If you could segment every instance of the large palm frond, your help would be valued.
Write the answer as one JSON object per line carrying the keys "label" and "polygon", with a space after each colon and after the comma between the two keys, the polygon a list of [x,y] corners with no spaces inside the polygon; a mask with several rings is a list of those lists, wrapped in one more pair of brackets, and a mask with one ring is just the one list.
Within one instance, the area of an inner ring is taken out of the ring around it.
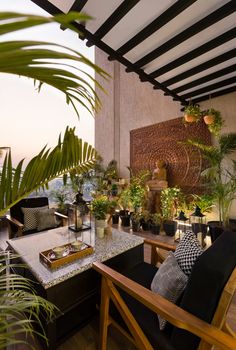
{"label": "large palm frond", "polygon": [[195,147],[199,149],[204,158],[208,160],[212,167],[217,166],[222,159],[222,155],[219,149],[215,148],[217,147],[207,145],[201,142],[202,141],[188,139],[188,140],[183,143],[189,145],[190,145]]}
{"label": "large palm frond", "polygon": [[[8,252],[2,252],[0,255],[0,332],[0,349],[4,349],[15,344],[23,343],[27,344],[26,334],[29,335],[37,334],[46,340],[47,340],[39,315],[41,310],[43,309],[45,317],[47,321],[51,320],[57,308],[46,300],[35,294],[34,290],[29,280],[19,275],[10,273],[11,268],[15,266],[11,262],[9,265],[9,260],[15,257]],[[36,322],[39,327],[39,332],[35,331],[33,326]],[[20,335],[17,338],[16,335]]]}
{"label": "large palm frond", "polygon": [[33,191],[48,184],[49,181],[61,175],[66,174],[71,171],[73,175],[76,173],[78,174],[87,171],[93,167],[96,161],[97,154],[94,148],[76,136],[73,129],[67,127],[62,141],[60,136],[57,146],[51,150],[44,147],[39,154],[30,161],[24,171],[22,172],[23,161],[22,159],[14,170],[12,167],[11,154],[10,152],[6,155],[0,175],[0,216],[13,205]]}
{"label": "large palm frond", "polygon": [[[50,85],[63,92],[66,96],[66,102],[72,104],[77,114],[78,112],[75,104],[76,100],[90,112],[96,110],[100,107],[100,100],[93,87],[93,82],[102,90],[102,86],[90,75],[83,69],[76,67],[76,63],[81,63],[92,68],[102,77],[107,78],[108,74],[101,69],[80,53],[67,47],[51,43],[38,41],[4,41],[0,43],[0,72],[14,74],[32,78],[38,82],[39,91],[43,83]],[[47,17],[9,12],[4,12],[0,14],[0,35],[7,34],[16,31],[34,26],[48,23],[57,22],[77,32],[79,30],[72,24],[76,21],[83,21],[90,18],[76,12],[72,12],[66,15],[57,15],[54,17]],[[66,58],[66,62],[61,61]],[[81,77],[84,73],[85,78]]]}
{"label": "large palm frond", "polygon": [[223,156],[228,155],[236,151],[236,133],[228,133],[230,134],[221,135],[219,139],[220,151]]}

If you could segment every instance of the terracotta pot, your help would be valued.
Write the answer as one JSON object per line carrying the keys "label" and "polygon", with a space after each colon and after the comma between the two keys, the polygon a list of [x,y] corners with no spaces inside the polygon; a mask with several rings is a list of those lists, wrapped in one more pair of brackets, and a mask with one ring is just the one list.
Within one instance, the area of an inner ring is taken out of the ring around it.
{"label": "terracotta pot", "polygon": [[192,123],[197,121],[197,117],[195,115],[185,114],[184,113],[184,118],[186,122],[191,123]]}
{"label": "terracotta pot", "polygon": [[214,123],[214,119],[215,119],[214,115],[205,115],[203,119],[204,119],[205,124],[210,125]]}

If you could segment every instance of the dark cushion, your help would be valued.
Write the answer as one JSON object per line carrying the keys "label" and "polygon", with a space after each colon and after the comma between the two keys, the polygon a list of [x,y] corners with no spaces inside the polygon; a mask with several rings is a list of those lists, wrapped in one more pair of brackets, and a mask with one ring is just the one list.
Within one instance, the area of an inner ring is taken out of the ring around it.
{"label": "dark cushion", "polygon": [[46,197],[34,197],[30,198],[27,198],[23,199],[16,204],[12,207],[10,209],[10,213],[12,217],[23,223],[24,218],[23,213],[21,209],[21,207],[28,207],[32,208],[37,207],[47,206],[49,205],[48,198]]}
{"label": "dark cushion", "polygon": [[[201,254],[195,263],[181,302],[179,306],[205,321],[211,323],[223,289],[231,274],[236,265],[236,232],[224,232],[202,255]],[[172,343],[176,348],[176,350],[183,350],[187,349],[196,350],[199,344],[199,338],[186,331],[174,328],[171,338]]]}
{"label": "dark cushion", "polygon": [[57,223],[55,215],[55,209],[51,208],[51,209],[46,208],[48,209],[43,209],[39,210],[36,214],[37,224],[37,231],[40,231],[48,229],[57,227]]}
{"label": "dark cushion", "polygon": [[[151,290],[154,292],[159,294],[168,300],[174,303],[178,300],[180,296],[183,292],[187,284],[188,278],[184,273],[179,266],[174,254],[171,251],[168,256],[162,264],[156,273],[151,284]],[[158,316],[160,329],[163,330],[166,324],[166,320],[159,315]]]}
{"label": "dark cushion", "polygon": [[[152,311],[123,291],[119,289],[119,291],[134,317],[151,343],[155,349],[162,350],[174,350],[175,348],[171,345],[169,340],[164,332],[160,331],[159,326],[158,318],[156,314]],[[137,265],[131,269],[123,273],[127,277],[147,288],[150,289],[153,278],[158,268],[150,264],[144,262]],[[119,313],[118,313],[113,304],[111,304],[110,314],[121,326],[127,330],[127,328]]]}
{"label": "dark cushion", "polygon": [[23,222],[24,226],[23,231],[36,230],[38,226],[38,212],[42,210],[48,209],[47,205],[42,207],[28,208],[26,208],[22,207],[21,209],[24,215],[24,220]]}

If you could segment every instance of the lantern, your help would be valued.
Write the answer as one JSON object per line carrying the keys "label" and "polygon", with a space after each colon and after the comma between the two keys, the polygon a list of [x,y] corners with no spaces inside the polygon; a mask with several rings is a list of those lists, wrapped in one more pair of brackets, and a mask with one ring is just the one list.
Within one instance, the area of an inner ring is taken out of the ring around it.
{"label": "lantern", "polygon": [[197,206],[196,206],[195,210],[190,216],[190,222],[192,227],[192,231],[194,232],[197,237],[199,241],[203,248],[206,245],[205,240],[204,240],[206,236],[207,232],[206,217],[203,213],[202,215],[201,209]]}
{"label": "lantern", "polygon": [[186,232],[187,229],[189,228],[188,219],[185,215],[185,213],[181,210],[179,213],[178,217],[175,218],[175,219],[177,222],[177,232],[178,237],[176,237],[175,241],[180,241],[180,240]]}
{"label": "lantern", "polygon": [[71,207],[72,213],[71,219],[72,223],[73,224],[69,224],[69,229],[76,232],[82,231],[91,228],[91,216],[88,204],[83,198],[83,194],[79,192],[76,194],[76,198]]}

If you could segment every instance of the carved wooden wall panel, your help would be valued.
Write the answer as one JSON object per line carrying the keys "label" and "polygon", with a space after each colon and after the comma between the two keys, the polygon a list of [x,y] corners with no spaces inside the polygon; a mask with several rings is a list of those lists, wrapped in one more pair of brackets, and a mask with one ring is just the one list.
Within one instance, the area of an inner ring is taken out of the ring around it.
{"label": "carved wooden wall panel", "polygon": [[167,178],[169,186],[179,185],[185,193],[197,193],[201,192],[200,177],[201,172],[206,168],[206,161],[202,158],[201,153],[192,147],[179,143],[190,138],[200,139],[205,143],[211,145],[211,136],[204,122],[184,125],[181,117],[145,127],[130,131],[130,166],[134,173],[144,169],[148,169],[152,172],[155,167],[155,163],[157,159],[162,159],[166,162]]}

